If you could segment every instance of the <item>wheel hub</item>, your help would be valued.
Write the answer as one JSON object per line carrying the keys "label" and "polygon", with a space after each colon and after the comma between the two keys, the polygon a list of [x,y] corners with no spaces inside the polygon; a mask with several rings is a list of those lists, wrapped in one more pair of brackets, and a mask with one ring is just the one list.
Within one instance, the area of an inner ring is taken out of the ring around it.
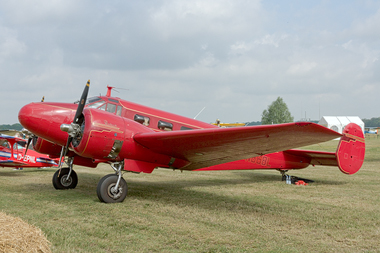
{"label": "wheel hub", "polygon": [[67,175],[63,175],[65,176],[62,176],[60,181],[63,186],[67,187],[71,185],[72,183],[72,179],[70,176],[68,179]]}
{"label": "wheel hub", "polygon": [[108,191],[107,191],[110,198],[111,196],[111,198],[116,200],[116,199],[120,198],[120,195],[121,197],[123,191],[122,187],[118,186],[120,187],[117,189],[115,187],[116,183],[115,183],[108,185]]}

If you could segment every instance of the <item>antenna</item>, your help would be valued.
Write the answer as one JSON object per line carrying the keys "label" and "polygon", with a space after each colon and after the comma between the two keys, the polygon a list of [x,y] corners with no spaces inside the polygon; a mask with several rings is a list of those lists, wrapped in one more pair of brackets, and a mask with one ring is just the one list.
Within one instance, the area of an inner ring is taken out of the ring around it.
{"label": "antenna", "polygon": [[107,84],[107,92],[106,96],[109,97],[111,96],[111,93],[112,89],[117,92],[120,92],[117,90],[130,90],[128,89],[120,88],[109,86]]}
{"label": "antenna", "polygon": [[196,119],[203,111],[206,107],[205,107],[192,119]]}

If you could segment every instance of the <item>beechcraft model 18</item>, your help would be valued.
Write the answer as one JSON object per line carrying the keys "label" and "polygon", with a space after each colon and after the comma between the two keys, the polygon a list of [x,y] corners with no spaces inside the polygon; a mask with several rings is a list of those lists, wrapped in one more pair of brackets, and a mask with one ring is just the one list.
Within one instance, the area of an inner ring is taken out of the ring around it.
{"label": "beechcraft model 18", "polygon": [[57,159],[55,160],[48,157],[47,155],[41,154],[33,150],[28,150],[24,147],[27,141],[18,137],[11,136],[0,134],[0,167],[13,167],[22,168],[26,167],[30,168],[34,168],[58,166]]}
{"label": "beechcraft model 18", "polygon": [[[100,200],[107,203],[122,202],[127,194],[127,185],[122,175],[122,171],[150,173],[156,168],[164,168],[195,171],[210,170],[230,170],[275,169],[283,173],[292,169],[301,169],[311,165],[337,166],[343,173],[350,174],[356,173],[362,165],[364,159],[365,147],[363,132],[359,126],[352,123],[346,126],[342,134],[313,123],[305,122],[230,128],[222,128],[199,121],[130,102],[111,96],[112,87],[108,87],[106,96],[91,97],[87,100],[90,82],[88,81],[78,104],[45,102],[31,103],[23,107],[19,112],[19,122],[34,135],[33,148],[52,157],[66,157],[68,167],[59,169],[53,176],[53,184],[56,189],[68,189],[77,187],[78,178],[73,168],[73,164],[95,168],[100,163],[109,163],[116,173],[107,175],[100,180],[97,187],[97,195]],[[341,137],[336,152],[328,152],[297,150],[295,148],[327,141]]]}

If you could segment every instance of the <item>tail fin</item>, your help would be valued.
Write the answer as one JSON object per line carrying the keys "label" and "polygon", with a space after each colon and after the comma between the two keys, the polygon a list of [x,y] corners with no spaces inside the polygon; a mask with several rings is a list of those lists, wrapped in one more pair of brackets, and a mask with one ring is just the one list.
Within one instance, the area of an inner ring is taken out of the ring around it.
{"label": "tail fin", "polygon": [[353,174],[357,172],[361,167],[363,163],[365,155],[365,141],[363,132],[360,126],[354,123],[350,123],[344,128],[341,139],[337,148],[336,157],[338,164],[339,169],[344,173],[349,174]]}

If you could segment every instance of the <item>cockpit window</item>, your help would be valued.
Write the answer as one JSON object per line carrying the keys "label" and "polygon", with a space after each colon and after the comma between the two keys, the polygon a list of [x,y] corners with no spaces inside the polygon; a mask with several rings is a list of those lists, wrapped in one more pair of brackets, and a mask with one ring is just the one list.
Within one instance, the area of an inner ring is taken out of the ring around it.
{"label": "cockpit window", "polygon": [[122,106],[117,106],[117,111],[116,115],[121,116],[122,110]]}
{"label": "cockpit window", "polygon": [[118,105],[119,102],[117,100],[109,98],[108,100],[111,102],[117,103]]}
{"label": "cockpit window", "polygon": [[[92,104],[88,105],[88,108],[97,108],[104,104],[104,107],[105,105],[103,100],[101,100]],[[104,108],[103,110],[105,110],[105,107]]]}
{"label": "cockpit window", "polygon": [[90,97],[92,98],[88,98],[87,103],[88,104],[94,103],[94,102],[102,100],[101,98],[97,97]]}
{"label": "cockpit window", "polygon": [[106,101],[99,97],[92,97],[87,100],[87,107],[90,108],[94,108],[105,111],[115,114],[116,112],[116,115],[121,116],[122,110],[122,106],[119,105],[119,101],[117,100],[108,98],[108,101],[112,102],[114,103],[107,103],[107,101]]}
{"label": "cockpit window", "polygon": [[114,104],[108,103],[107,107],[107,111],[113,113],[117,112],[116,111],[116,105]]}
{"label": "cockpit window", "polygon": [[99,109],[105,111],[106,109],[106,104],[103,104],[102,106],[97,109]]}

